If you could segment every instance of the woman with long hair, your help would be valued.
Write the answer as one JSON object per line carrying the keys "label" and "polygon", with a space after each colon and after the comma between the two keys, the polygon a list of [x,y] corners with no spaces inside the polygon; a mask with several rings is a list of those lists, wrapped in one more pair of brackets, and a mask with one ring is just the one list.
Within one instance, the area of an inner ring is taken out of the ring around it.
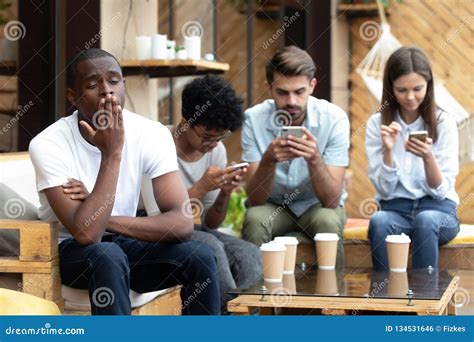
{"label": "woman with long hair", "polygon": [[370,218],[369,231],[373,265],[377,269],[388,269],[386,241],[387,235],[407,234],[411,238],[413,261],[412,268],[438,267],[438,245],[446,244],[456,236],[459,230],[459,223],[457,215],[458,196],[455,190],[455,179],[459,171],[458,154],[458,134],[455,119],[436,105],[432,70],[427,56],[418,47],[402,47],[393,53],[388,60],[384,71],[382,105],[380,112],[371,116],[368,122],[366,132],[366,150],[369,162],[368,174],[376,189],[376,197],[382,209]]}

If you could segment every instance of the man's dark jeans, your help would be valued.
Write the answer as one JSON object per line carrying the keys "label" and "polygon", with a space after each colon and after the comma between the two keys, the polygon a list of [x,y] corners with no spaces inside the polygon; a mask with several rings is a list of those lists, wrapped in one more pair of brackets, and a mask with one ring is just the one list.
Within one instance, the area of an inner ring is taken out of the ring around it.
{"label": "man's dark jeans", "polygon": [[184,286],[181,294],[183,305],[182,310],[183,314],[196,315],[216,315],[220,314],[219,283],[218,274],[215,257],[210,249],[206,245],[192,241],[172,244],[143,242],[117,235],[106,235],[99,244],[81,245],[73,239],[63,240],[59,246],[60,268],[62,283],[73,288],[88,289],[93,315],[129,315],[131,311],[131,305],[129,297],[129,289],[142,293],[168,288],[180,284]]}

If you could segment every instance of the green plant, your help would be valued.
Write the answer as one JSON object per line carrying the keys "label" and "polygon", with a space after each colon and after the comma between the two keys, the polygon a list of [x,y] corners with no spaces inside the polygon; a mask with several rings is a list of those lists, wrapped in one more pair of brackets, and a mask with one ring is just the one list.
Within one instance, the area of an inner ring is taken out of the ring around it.
{"label": "green plant", "polygon": [[223,223],[223,226],[231,226],[233,230],[240,238],[243,225],[246,208],[245,206],[245,202],[247,199],[247,194],[243,188],[239,188],[239,189],[231,194],[228,206],[227,214]]}

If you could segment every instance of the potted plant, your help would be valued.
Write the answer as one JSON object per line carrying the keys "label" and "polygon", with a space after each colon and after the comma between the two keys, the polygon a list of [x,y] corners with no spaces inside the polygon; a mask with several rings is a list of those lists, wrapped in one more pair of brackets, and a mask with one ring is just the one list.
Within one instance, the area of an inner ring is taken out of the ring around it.
{"label": "potted plant", "polygon": [[231,228],[233,235],[240,237],[243,225],[246,208],[245,203],[247,199],[247,194],[243,188],[239,188],[238,190],[234,191],[231,195],[228,206],[227,214],[223,223],[223,227]]}

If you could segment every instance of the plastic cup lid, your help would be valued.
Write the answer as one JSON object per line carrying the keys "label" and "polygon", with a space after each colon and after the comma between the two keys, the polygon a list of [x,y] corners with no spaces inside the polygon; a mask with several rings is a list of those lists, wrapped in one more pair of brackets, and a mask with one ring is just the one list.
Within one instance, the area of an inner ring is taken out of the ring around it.
{"label": "plastic cup lid", "polygon": [[319,233],[315,235],[314,240],[317,241],[337,241],[339,240],[339,236],[337,234],[333,233]]}
{"label": "plastic cup lid", "polygon": [[282,236],[280,237],[276,237],[274,238],[274,242],[279,243],[286,245],[298,245],[299,243],[297,238],[296,237],[292,237]]}
{"label": "plastic cup lid", "polygon": [[272,242],[268,242],[270,243],[265,243],[261,245],[260,250],[263,251],[278,252],[282,251],[286,251],[287,249],[285,245],[280,243]]}
{"label": "plastic cup lid", "polygon": [[411,242],[411,240],[409,236],[402,233],[403,234],[397,235],[389,235],[387,236],[385,241],[387,242],[394,243],[407,243]]}

